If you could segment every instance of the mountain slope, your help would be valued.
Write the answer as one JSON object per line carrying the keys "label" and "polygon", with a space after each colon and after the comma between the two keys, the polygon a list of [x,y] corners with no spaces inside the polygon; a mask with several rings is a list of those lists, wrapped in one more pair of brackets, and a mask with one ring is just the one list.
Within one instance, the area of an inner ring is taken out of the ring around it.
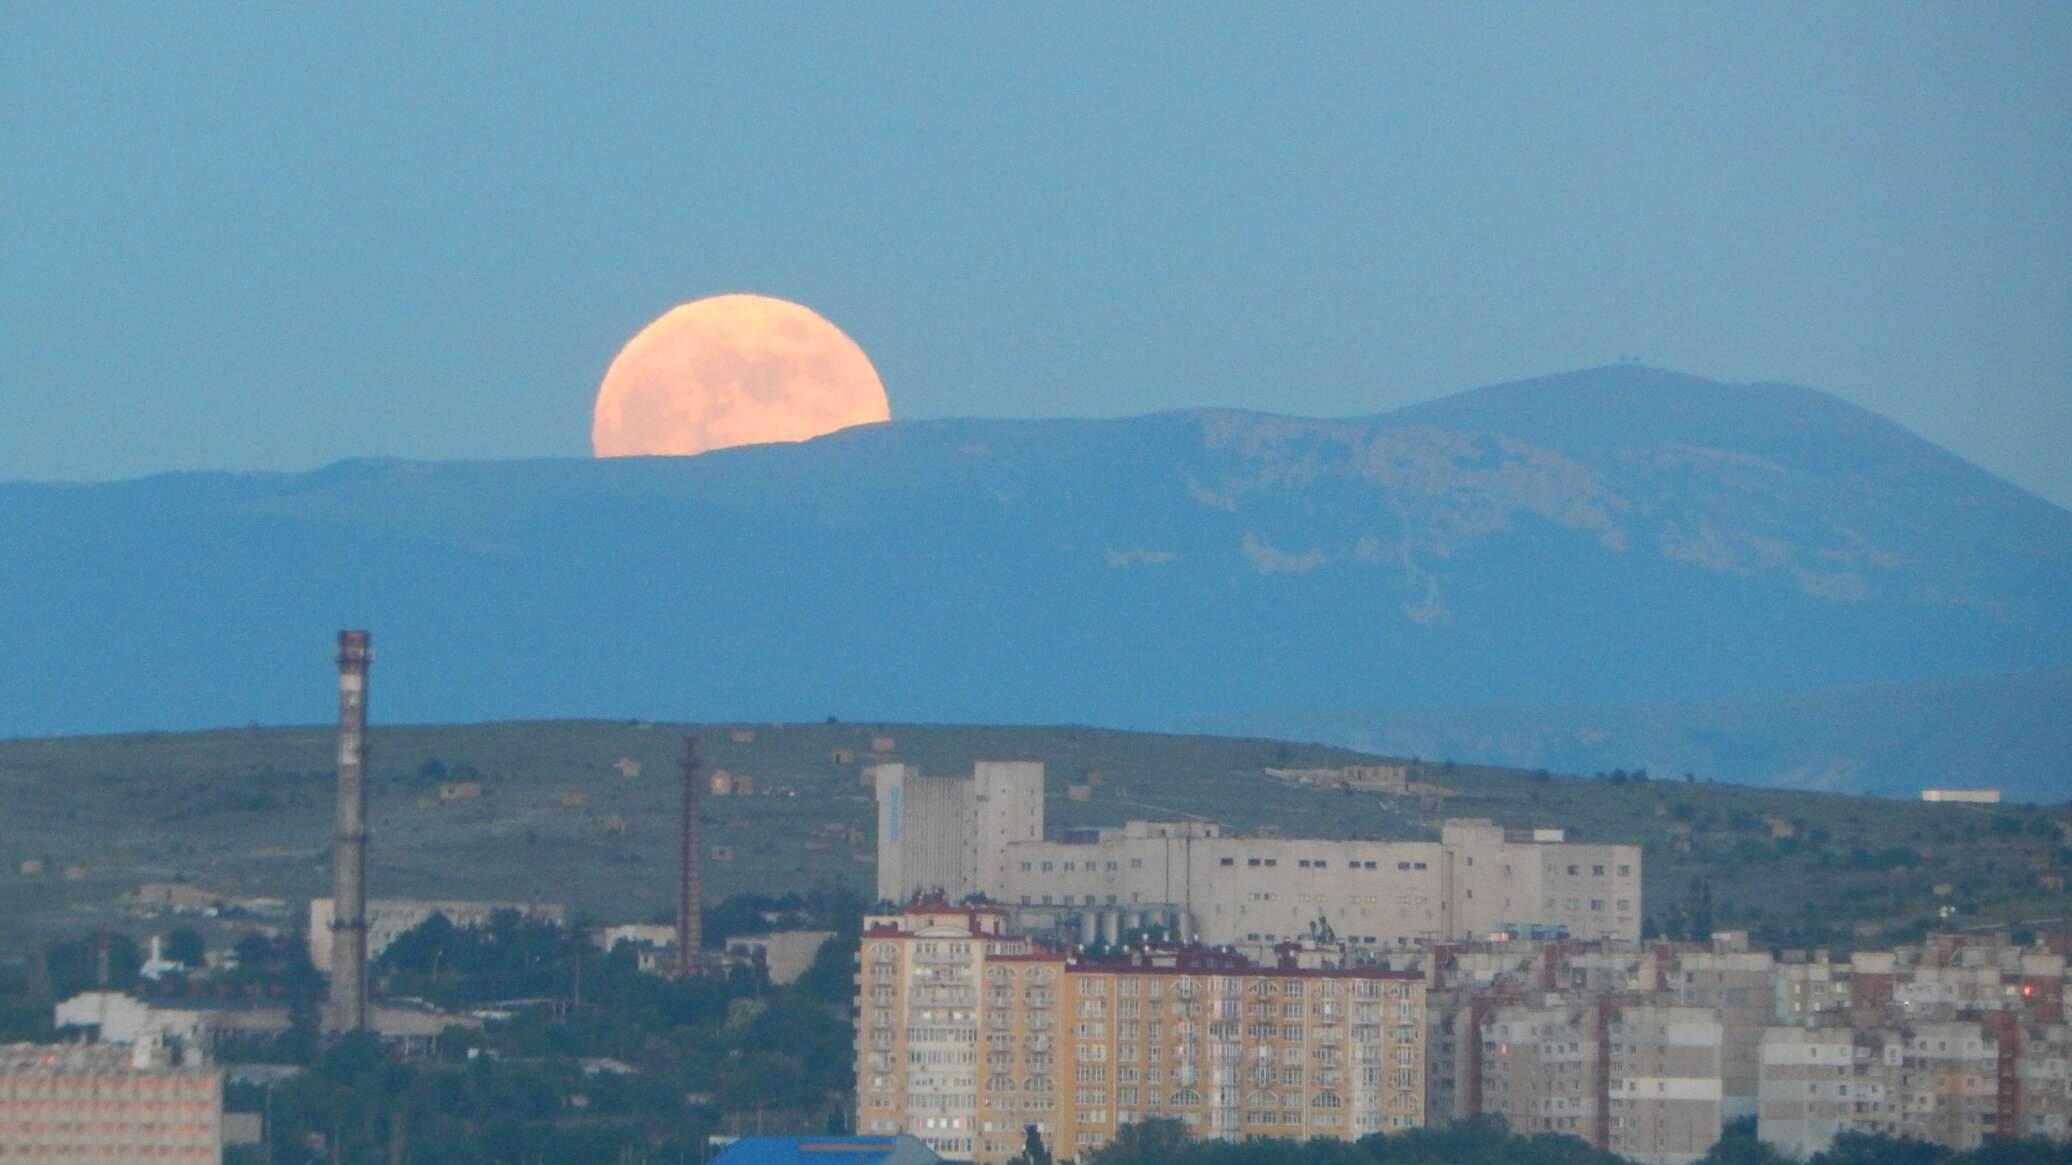
{"label": "mountain slope", "polygon": [[1688,704],[1426,707],[1282,710],[1189,725],[1196,730],[1243,734],[1262,723],[1295,738],[1398,754],[1584,773],[1644,769],[1660,777],[1688,773],[1734,783],[1915,797],[1925,787],[1993,787],[2012,801],[2063,802],[2072,791],[2072,668],[1826,689],[1755,701]]}
{"label": "mountain slope", "polygon": [[1810,688],[2051,667],[2072,661],[2072,517],[1871,415],[1809,390],[1731,386],[1622,366],[1483,390],[1378,418],[1316,421],[1210,409],[1107,421],[931,421],[868,426],[799,445],[731,449],[693,458],[477,463],[348,462],[307,474],[181,474],[97,486],[0,485],[0,734],[305,719],[323,705],[330,631],[365,624],[377,632],[376,715],[415,720],[551,715],[1079,721],[1148,728],[1276,708],[1683,703],[1771,698]]}

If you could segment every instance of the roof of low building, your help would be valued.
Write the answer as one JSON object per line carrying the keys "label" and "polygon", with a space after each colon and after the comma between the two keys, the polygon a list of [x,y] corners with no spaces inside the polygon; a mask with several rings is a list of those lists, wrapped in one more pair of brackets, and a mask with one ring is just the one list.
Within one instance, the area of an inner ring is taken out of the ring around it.
{"label": "roof of low building", "polygon": [[773,1136],[744,1137],[735,1141],[711,1161],[710,1165],[933,1165],[944,1160],[911,1134],[901,1134],[896,1136],[833,1136],[811,1137]]}

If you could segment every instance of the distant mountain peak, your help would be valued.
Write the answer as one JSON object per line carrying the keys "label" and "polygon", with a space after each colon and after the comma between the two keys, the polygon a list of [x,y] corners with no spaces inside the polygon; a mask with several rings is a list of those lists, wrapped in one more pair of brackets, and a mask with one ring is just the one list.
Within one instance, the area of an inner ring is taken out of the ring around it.
{"label": "distant mountain peak", "polygon": [[384,711],[422,721],[545,715],[816,718],[829,712],[922,720],[1075,720],[1155,727],[1228,710],[1297,706],[1700,701],[1770,697],[1802,688],[2065,665],[2072,657],[2072,517],[1871,414],[1807,388],[1722,383],[1635,365],[1615,365],[1476,390],[1375,417],[1322,419],[1207,407],[1122,419],[930,420],[863,426],[799,444],[731,448],[694,457],[475,463],[357,459],[305,474],[185,474],[99,486],[0,486],[0,732],[302,719],[321,706],[323,642],[340,625],[382,629]]}

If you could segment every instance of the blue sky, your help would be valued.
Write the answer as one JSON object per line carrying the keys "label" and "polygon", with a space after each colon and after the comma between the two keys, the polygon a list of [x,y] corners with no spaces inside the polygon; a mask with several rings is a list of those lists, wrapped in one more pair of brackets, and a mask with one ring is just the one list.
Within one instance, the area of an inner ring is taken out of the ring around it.
{"label": "blue sky", "polygon": [[193,467],[302,469],[356,454],[465,459],[586,454],[591,393],[617,345],[673,302],[738,289],[809,303],[853,335],[878,365],[897,416],[1126,414],[1205,403],[1324,415],[1372,413],[1472,386],[1632,357],[1705,376],[1809,383],[1878,411],[2062,505],[2072,498],[2072,7],[2061,5],[1582,6],[840,5],[191,6],[155,3],[0,7],[0,478],[106,478]]}

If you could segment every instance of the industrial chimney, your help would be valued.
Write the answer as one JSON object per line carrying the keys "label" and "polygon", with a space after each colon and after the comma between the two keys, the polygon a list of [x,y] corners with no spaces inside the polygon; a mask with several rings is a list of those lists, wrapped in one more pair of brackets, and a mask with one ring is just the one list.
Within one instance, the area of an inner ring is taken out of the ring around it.
{"label": "industrial chimney", "polygon": [[686,737],[684,758],[682,763],[683,777],[680,878],[676,942],[676,972],[687,977],[699,969],[698,957],[702,939],[699,820],[696,737]]}
{"label": "industrial chimney", "polygon": [[335,879],[329,1028],[340,1033],[364,1030],[368,1025],[367,931],[365,911],[366,809],[364,777],[369,669],[373,658],[370,634],[364,630],[341,630],[338,635],[339,700],[338,733],[337,826],[334,862]]}

